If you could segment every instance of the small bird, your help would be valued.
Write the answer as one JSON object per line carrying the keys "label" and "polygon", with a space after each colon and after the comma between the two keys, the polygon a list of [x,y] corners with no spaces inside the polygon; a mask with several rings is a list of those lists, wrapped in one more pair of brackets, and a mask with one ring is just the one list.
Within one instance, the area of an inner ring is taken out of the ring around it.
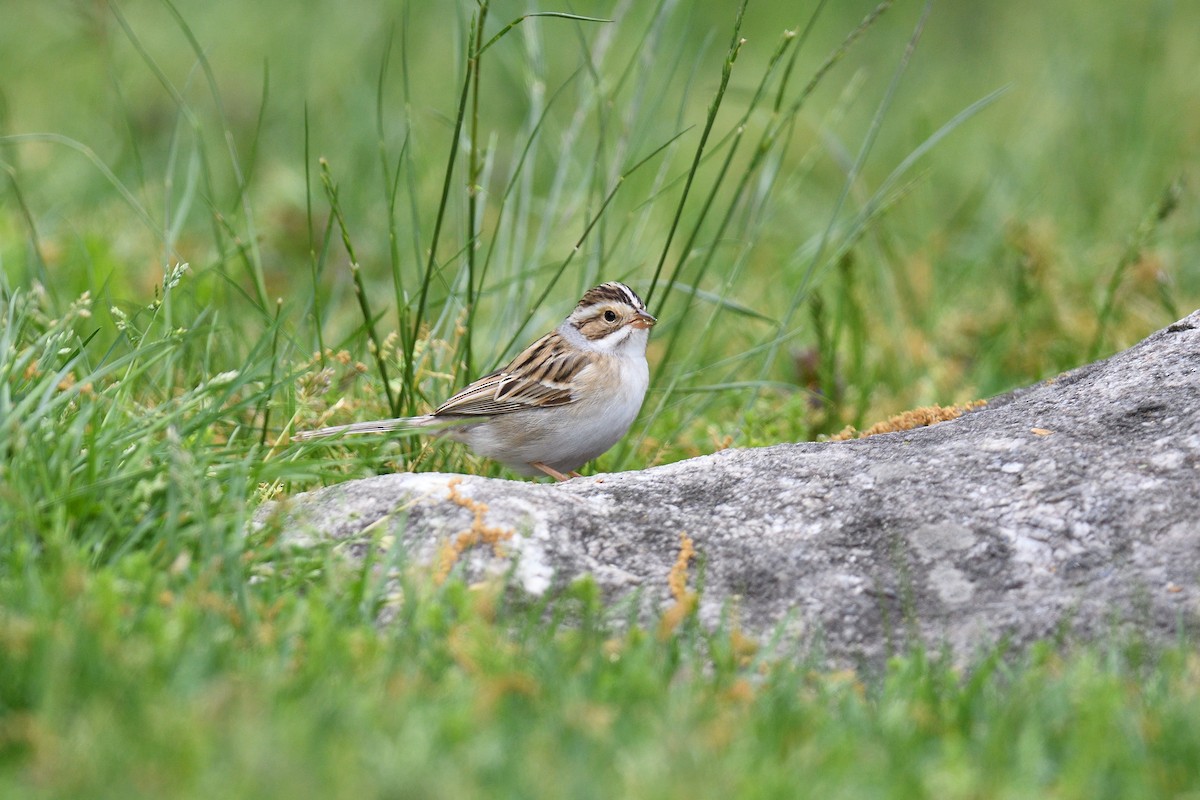
{"label": "small bird", "polygon": [[568,317],[557,328],[538,339],[503,368],[471,383],[428,415],[355,423],[299,433],[292,438],[304,440],[325,436],[433,428],[432,434],[465,443],[477,455],[491,458],[526,476],[545,474],[561,482],[579,474],[574,470],[607,451],[626,433],[640,410],[650,379],[645,353],[650,329],[657,322],[634,291],[620,282],[608,282],[588,290]]}

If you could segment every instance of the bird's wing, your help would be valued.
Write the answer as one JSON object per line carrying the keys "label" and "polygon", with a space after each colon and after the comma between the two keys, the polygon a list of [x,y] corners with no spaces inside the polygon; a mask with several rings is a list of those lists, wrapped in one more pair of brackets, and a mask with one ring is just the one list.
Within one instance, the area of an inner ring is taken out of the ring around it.
{"label": "bird's wing", "polygon": [[578,399],[573,389],[575,377],[593,362],[594,355],[567,346],[556,331],[542,337],[520,354],[507,366],[472,383],[445,402],[434,412],[434,416],[492,416],[526,409],[566,405]]}

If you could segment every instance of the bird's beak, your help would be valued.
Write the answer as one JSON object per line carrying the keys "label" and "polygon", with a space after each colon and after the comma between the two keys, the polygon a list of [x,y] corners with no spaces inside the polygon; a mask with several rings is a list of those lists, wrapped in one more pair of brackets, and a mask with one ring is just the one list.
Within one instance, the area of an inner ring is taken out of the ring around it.
{"label": "bird's beak", "polygon": [[652,327],[656,324],[656,318],[643,311],[639,311],[629,325],[636,329],[648,329]]}

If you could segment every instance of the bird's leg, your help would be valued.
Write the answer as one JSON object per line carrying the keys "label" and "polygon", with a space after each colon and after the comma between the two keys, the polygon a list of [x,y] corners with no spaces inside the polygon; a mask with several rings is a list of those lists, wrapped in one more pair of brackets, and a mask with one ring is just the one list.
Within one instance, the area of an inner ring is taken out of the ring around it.
{"label": "bird's leg", "polygon": [[578,478],[583,477],[581,473],[577,471],[573,470],[568,473],[569,477],[574,478]]}
{"label": "bird's leg", "polygon": [[544,473],[555,480],[561,482],[568,480],[568,476],[541,462],[531,462],[530,466],[531,466]]}

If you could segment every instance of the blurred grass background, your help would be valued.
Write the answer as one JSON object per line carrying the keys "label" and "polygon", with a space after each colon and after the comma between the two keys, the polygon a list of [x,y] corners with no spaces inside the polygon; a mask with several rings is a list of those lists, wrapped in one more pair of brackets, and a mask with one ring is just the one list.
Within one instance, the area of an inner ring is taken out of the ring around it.
{"label": "blurred grass background", "polygon": [[[423,410],[559,321],[589,284],[621,278],[646,295],[659,319],[649,355],[655,376],[640,423],[595,469],[630,469],[728,447],[815,438],[920,405],[969,401],[1030,383],[1126,346],[1200,306],[1196,180],[1200,6],[1190,3],[810,3],[750,2],[737,34],[736,60],[722,89],[737,3],[580,2],[558,7],[490,2],[480,42],[531,9],[607,19],[528,18],[489,46],[463,96],[475,3],[18,1],[6,5],[0,42],[0,796],[293,796],[298,793],[439,796],[572,796],[793,796],[798,775],[820,796],[1168,796],[1200,788],[1200,669],[1191,643],[1165,654],[1126,641],[1079,652],[1052,643],[1025,659],[985,657],[965,670],[935,655],[901,649],[883,672],[828,672],[818,659],[749,644],[736,628],[705,633],[691,621],[662,637],[618,623],[587,585],[576,587],[553,618],[459,583],[403,585],[397,624],[378,628],[378,612],[397,603],[372,569],[348,565],[333,544],[295,551],[270,527],[245,533],[260,500],[386,469],[435,469],[504,474],[455,448],[398,440],[297,446],[286,437],[293,429]],[[720,100],[702,161],[691,170],[709,110]],[[687,177],[695,179],[669,249],[664,250]]]}
{"label": "blurred grass background", "polygon": [[[1191,71],[1200,47],[1190,34],[1199,12],[1189,4],[1153,2],[1100,11],[1085,3],[936,5],[842,209],[836,203],[919,14],[905,3],[886,13],[818,86],[754,179],[772,186],[728,203],[741,216],[714,241],[711,214],[691,254],[681,254],[678,236],[668,262],[687,255],[680,279],[762,316],[708,317],[712,305],[691,297],[660,309],[658,357],[673,325],[715,330],[689,364],[667,363],[655,382],[703,394],[668,397],[647,436],[685,447],[641,452],[642,461],[704,451],[715,441],[810,437],[916,406],[990,396],[1120,348],[1198,305],[1197,214],[1189,193],[1165,220],[1144,226],[1176,181],[1192,179],[1200,126]],[[413,293],[426,259],[463,72],[470,5],[311,4],[285,12],[268,2],[237,11],[220,2],[177,6],[186,30],[163,3],[25,3],[0,35],[4,55],[3,124],[6,134],[50,132],[86,145],[130,190],[150,221],[143,224],[94,166],[62,144],[5,141],[11,183],[0,206],[4,271],[15,286],[41,280],[60,308],[87,289],[107,305],[142,304],[162,281],[164,263],[191,262],[198,304],[225,309],[225,322],[255,318],[236,295],[254,292],[259,272],[267,303],[283,297],[285,327],[302,353],[318,343],[304,306],[319,296],[327,338],[368,362],[348,270],[335,236],[314,291],[310,273],[309,200],[318,248],[331,209],[317,179],[317,157],[326,157],[382,336],[398,327],[389,240]],[[478,247],[498,249],[497,267],[480,287],[470,339],[483,339],[476,374],[555,322],[589,282],[621,277],[646,292],[720,71],[733,5],[582,3],[572,12],[618,20],[613,23],[529,19],[485,55],[478,110],[483,176]],[[803,31],[814,9],[762,2],[751,7],[714,138],[727,134],[751,99],[784,30]],[[446,325],[462,308],[464,254],[466,182],[459,164],[430,301],[450,312],[431,336],[454,340]],[[825,6],[798,51],[792,94],[874,5],[838,3]],[[683,131],[674,145],[628,178],[531,325],[496,311],[536,299],[622,170]],[[883,199],[874,195],[888,175],[949,119],[999,88],[1008,91],[922,155]],[[788,386],[814,391],[781,431],[748,428],[742,412],[764,389],[775,393],[750,422],[787,403]],[[735,368],[719,367],[779,334],[788,337],[769,364],[743,357]],[[685,230],[716,172],[716,157],[703,166],[684,218]],[[493,31],[528,9],[503,1],[490,6]],[[511,182],[533,125],[548,104],[524,172]],[[758,106],[747,119],[755,133],[770,125],[769,109]],[[855,233],[852,217],[874,201],[883,206]],[[750,160],[744,148],[733,160],[733,175]]]}

